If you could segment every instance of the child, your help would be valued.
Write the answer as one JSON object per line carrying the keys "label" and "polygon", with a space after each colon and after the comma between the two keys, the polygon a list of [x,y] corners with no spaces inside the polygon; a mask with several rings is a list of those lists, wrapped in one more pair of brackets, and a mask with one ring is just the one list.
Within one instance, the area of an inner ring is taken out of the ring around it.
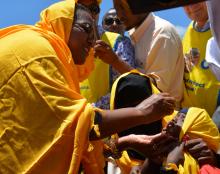
{"label": "child", "polygon": [[[165,117],[162,121],[164,129],[164,132],[174,136],[180,141],[177,142],[187,141],[187,139],[202,138],[207,144],[209,148],[216,152],[218,151],[219,147],[220,140],[219,133],[216,127],[205,110],[197,108],[189,108],[188,112],[182,113],[175,112],[170,116]],[[111,109],[116,109],[126,107],[131,107],[136,105],[144,99],[149,97],[153,93],[158,93],[158,91],[155,87],[151,82],[149,77],[136,71],[132,71],[132,72],[124,74],[117,79],[114,84],[112,89],[111,98]],[[125,151],[122,158],[116,161],[118,165],[121,169],[123,173],[129,173],[133,166],[143,164],[144,156],[136,151],[132,150],[128,150],[127,153]],[[130,134],[155,134],[161,132],[161,120],[151,124],[138,126],[119,133],[118,135],[119,137],[124,136]],[[179,173],[184,173],[197,174],[199,170],[199,166],[196,161],[189,153],[185,152],[184,154],[185,160],[184,164],[177,167]],[[163,155],[166,157],[170,155],[167,153]],[[154,157],[153,155],[152,160],[159,160]],[[170,122],[168,121],[173,120]]]}

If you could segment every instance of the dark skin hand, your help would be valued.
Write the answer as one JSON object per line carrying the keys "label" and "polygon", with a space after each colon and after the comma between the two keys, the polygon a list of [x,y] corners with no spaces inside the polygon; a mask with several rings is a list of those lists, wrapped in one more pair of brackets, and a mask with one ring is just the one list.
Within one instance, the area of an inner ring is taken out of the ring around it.
{"label": "dark skin hand", "polygon": [[217,164],[215,156],[213,151],[209,149],[209,148],[205,142],[200,138],[196,139],[188,140],[185,145],[185,150],[189,152],[192,156],[194,158],[198,161],[199,165],[202,166],[204,164],[208,164],[216,166]]}
{"label": "dark skin hand", "polygon": [[[170,142],[172,143],[162,145],[165,146],[170,146],[165,150],[169,150],[172,149],[168,154],[166,160],[166,164],[171,163],[173,163],[177,165],[185,163],[184,162],[184,156],[183,151],[184,147],[184,143],[181,143],[181,144],[177,142]],[[141,168],[141,173],[144,174],[159,174],[160,172],[160,168],[162,164],[164,159],[162,158],[155,158],[155,155],[153,155],[153,157],[151,159],[147,158]],[[173,145],[168,145],[171,144]]]}
{"label": "dark skin hand", "polygon": [[[158,94],[154,94],[149,97],[148,100],[146,100],[142,101],[139,105],[136,106],[137,109],[144,112],[144,113],[149,110],[146,109],[148,109],[150,110],[152,114],[151,115],[151,122],[153,122],[159,120],[158,118],[162,113],[164,114],[163,116],[172,114],[174,110],[175,106],[175,100],[172,96],[171,98],[168,93],[160,93]],[[150,104],[153,103],[155,104]],[[161,116],[160,118],[162,118]]]}
{"label": "dark skin hand", "polygon": [[[151,155],[150,157],[150,161],[151,159],[155,164],[159,165],[163,165],[162,164],[164,160],[164,158],[167,158],[168,154],[177,147],[179,143],[178,142],[178,141],[171,136],[168,137],[172,137],[169,142],[165,142],[161,141],[159,145],[157,145],[155,149],[154,147]],[[165,135],[169,136],[166,134],[165,134]]]}
{"label": "dark skin hand", "polygon": [[94,45],[95,55],[100,57],[100,59],[102,59],[105,63],[110,64],[111,64],[118,59],[117,55],[115,54],[110,45],[107,45],[109,44],[101,40],[97,40],[95,46]]}
{"label": "dark skin hand", "polygon": [[[164,145],[168,144],[173,141],[173,138],[162,133],[161,133],[154,135],[150,136],[144,135],[135,135],[133,134],[119,138],[117,146],[120,152],[121,151],[128,149],[132,149],[136,150],[141,153],[145,156],[148,157],[152,156],[153,148],[153,147],[155,144],[159,147],[162,146],[166,146]],[[159,153],[165,153],[163,152],[167,150],[167,148],[158,148],[159,150],[158,154]]]}
{"label": "dark skin hand", "polygon": [[[147,157],[152,156],[153,146],[156,144],[158,147],[163,144],[164,147],[166,145],[164,144],[168,144],[173,141],[173,138],[162,133],[161,133],[154,135],[150,136],[146,135],[138,135],[132,134],[125,136],[119,138],[114,142],[118,151],[121,152],[128,149],[133,149],[140,152],[141,153],[145,156]],[[108,156],[109,154],[108,148],[106,149],[104,149],[104,154]],[[164,153],[162,150],[160,153]],[[162,149],[164,150],[166,148]]]}
{"label": "dark skin hand", "polygon": [[172,136],[178,140],[179,139],[180,131],[181,133],[183,123],[186,115],[183,113],[179,113],[170,121],[169,121],[167,125],[163,130],[164,131],[171,136]]}
{"label": "dark skin hand", "polygon": [[[160,146],[162,147],[157,147],[157,149],[161,148],[165,148],[168,149],[164,152],[166,153],[157,153],[155,152],[151,159],[152,160],[156,163],[159,164],[163,162],[163,158],[168,158],[170,154],[171,156],[172,154],[171,152],[176,149],[176,154],[177,152],[177,150],[183,147],[183,145],[180,146],[179,137],[180,132],[182,128],[183,123],[185,118],[185,114],[181,113],[178,113],[172,120],[168,122],[167,126],[164,128],[162,132],[165,134],[169,135],[169,136],[173,137],[174,141],[167,145],[164,146],[166,147]],[[175,158],[175,156],[172,157]],[[173,152],[174,153],[175,155],[175,152]],[[174,162],[176,163],[175,160]],[[180,154],[179,156],[181,156]]]}
{"label": "dark skin hand", "polygon": [[159,165],[153,162],[151,159],[147,158],[146,158],[142,166],[141,167],[141,174],[158,174],[160,173],[160,169],[161,165]]}
{"label": "dark skin hand", "polygon": [[[169,159],[169,156],[171,156],[172,162],[176,164],[180,162],[179,161],[183,156],[183,151],[180,150],[183,150],[183,145],[182,143],[180,147],[179,136],[185,117],[185,114],[181,113],[179,113],[169,122],[168,122],[167,126],[163,129],[162,133],[167,134],[165,135],[173,137],[174,141],[173,141],[168,144],[162,144],[162,146],[157,146],[153,149],[155,150],[151,158],[152,161],[159,165],[160,164],[162,164],[164,158],[166,158],[170,163]],[[179,154],[176,156],[174,155]],[[177,158],[181,157],[180,158],[180,159]],[[162,150],[163,149],[165,150]],[[164,153],[161,153],[162,152]],[[176,158],[178,159],[175,159]]]}
{"label": "dark skin hand", "polygon": [[166,160],[167,165],[169,163],[173,163],[177,165],[178,166],[179,164],[183,164],[184,162],[184,145],[185,143],[183,142],[181,143],[180,143],[170,152],[169,153],[167,157],[167,162]]}
{"label": "dark skin hand", "polygon": [[109,45],[105,42],[101,40],[97,40],[94,47],[95,52],[95,56],[99,57],[102,61],[108,64],[114,66],[112,67],[120,73],[123,73],[128,72],[133,69],[133,68],[128,65],[127,63],[120,59],[117,55],[112,49],[110,45]]}

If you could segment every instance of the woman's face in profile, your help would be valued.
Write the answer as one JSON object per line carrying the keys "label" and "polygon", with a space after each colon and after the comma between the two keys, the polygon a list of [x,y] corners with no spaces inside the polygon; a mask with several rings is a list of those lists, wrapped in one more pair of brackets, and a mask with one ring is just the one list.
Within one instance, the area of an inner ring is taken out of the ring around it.
{"label": "woman's face in profile", "polygon": [[93,19],[90,12],[89,11],[81,10],[77,13],[78,16],[74,22],[72,28],[69,39],[68,46],[69,47],[73,57],[75,64],[80,65],[84,64],[85,61],[87,56],[89,55],[89,52],[94,42],[94,24]]}

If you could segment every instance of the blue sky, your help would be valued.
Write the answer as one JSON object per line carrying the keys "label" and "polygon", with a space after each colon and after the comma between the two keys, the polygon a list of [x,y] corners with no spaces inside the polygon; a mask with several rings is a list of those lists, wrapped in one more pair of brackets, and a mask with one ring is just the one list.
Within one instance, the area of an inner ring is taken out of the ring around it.
{"label": "blue sky", "polygon": [[[39,19],[39,15],[40,11],[49,5],[55,2],[57,2],[60,0],[1,0],[0,13],[0,28],[1,28],[16,24],[34,24]],[[177,9],[166,10],[158,12],[156,12],[156,16],[157,15],[165,19],[166,19],[175,25],[180,34],[183,35],[185,29],[189,23],[190,22],[188,18],[186,16],[182,8],[175,8]],[[110,8],[113,6],[111,0],[103,0],[103,2],[101,5],[101,13],[100,17],[102,17],[105,12]]]}

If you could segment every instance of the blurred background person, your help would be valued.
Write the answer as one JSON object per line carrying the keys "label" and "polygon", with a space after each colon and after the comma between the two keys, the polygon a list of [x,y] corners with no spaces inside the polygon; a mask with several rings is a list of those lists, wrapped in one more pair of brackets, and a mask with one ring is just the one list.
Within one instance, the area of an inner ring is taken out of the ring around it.
{"label": "blurred background person", "polygon": [[[217,43],[215,38],[213,37],[209,39],[207,44],[206,59],[207,63],[208,61],[209,66],[213,73],[216,77],[219,82],[220,80],[220,51]],[[218,105],[212,117],[213,120],[216,124],[220,132],[220,108]],[[220,89],[220,84],[218,86]]]}
{"label": "blurred background person", "polygon": [[102,26],[105,31],[114,32],[114,33],[118,33],[123,36],[124,36],[125,31],[125,27],[121,21],[118,17],[115,9],[113,8],[112,8],[108,10],[105,14],[102,19]]}
{"label": "blurred background person", "polygon": [[[210,116],[212,116],[215,110],[219,103],[219,90],[220,84],[218,80],[211,70],[206,60],[205,61],[206,53],[206,49],[207,41],[212,37],[212,33],[211,33],[209,20],[206,2],[195,3],[197,4],[188,5],[183,7],[186,14],[192,21],[189,26],[185,34],[182,42],[183,44],[183,50],[185,58],[186,70],[184,74],[184,81],[185,85],[184,94],[184,99],[182,105],[184,107],[188,107],[192,106],[206,109]],[[195,64],[195,58],[198,61]]]}

